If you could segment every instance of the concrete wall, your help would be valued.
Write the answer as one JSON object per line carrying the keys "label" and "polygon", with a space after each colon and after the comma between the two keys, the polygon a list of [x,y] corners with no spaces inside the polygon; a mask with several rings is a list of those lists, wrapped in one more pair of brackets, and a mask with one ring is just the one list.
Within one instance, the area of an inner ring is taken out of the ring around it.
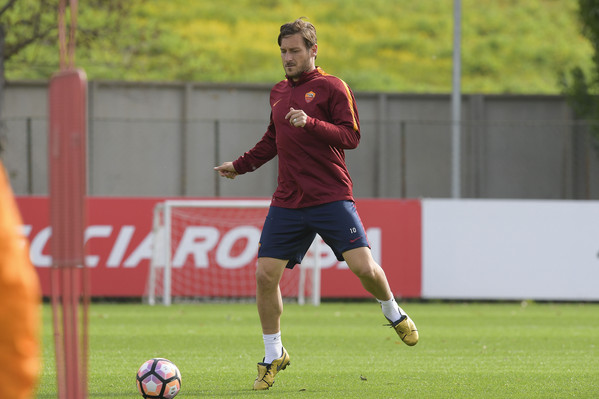
{"label": "concrete wall", "polygon": [[[265,132],[269,114],[268,98],[270,86],[185,83],[94,82],[89,82],[88,131],[89,194],[97,196],[247,196],[270,197],[276,185],[276,159],[253,173],[232,180],[218,179],[211,167],[223,161],[232,160],[253,146]],[[462,197],[484,198],[599,199],[599,158],[588,137],[588,127],[573,120],[571,112],[564,99],[558,96],[521,96],[465,95],[462,104],[461,186]],[[358,149],[347,152],[347,161],[354,181],[356,197],[451,197],[451,152],[450,95],[427,95],[364,93],[356,93],[361,123],[362,141]],[[4,92],[3,131],[5,151],[1,156],[17,194],[47,194],[47,82],[12,82]]]}

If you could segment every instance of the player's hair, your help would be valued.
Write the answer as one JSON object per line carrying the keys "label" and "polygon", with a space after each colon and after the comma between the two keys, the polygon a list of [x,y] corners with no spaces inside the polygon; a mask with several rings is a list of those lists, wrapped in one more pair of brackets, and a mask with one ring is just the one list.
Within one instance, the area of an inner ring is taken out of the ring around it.
{"label": "player's hair", "polygon": [[278,43],[280,47],[283,36],[284,37],[289,36],[299,33],[301,34],[307,49],[311,48],[317,44],[317,39],[316,30],[314,26],[309,22],[302,20],[306,17],[300,17],[294,21],[285,24],[281,26],[280,31],[278,38]]}

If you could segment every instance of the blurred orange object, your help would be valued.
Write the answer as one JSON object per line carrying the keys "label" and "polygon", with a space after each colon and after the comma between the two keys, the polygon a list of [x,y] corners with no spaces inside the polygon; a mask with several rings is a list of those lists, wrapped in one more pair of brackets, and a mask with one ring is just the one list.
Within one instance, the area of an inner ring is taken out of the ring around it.
{"label": "blurred orange object", "polygon": [[25,399],[33,398],[40,368],[40,306],[41,292],[38,276],[30,261],[27,241],[20,233],[22,221],[4,168],[0,162],[0,329],[0,372],[3,382],[0,386],[0,398]]}

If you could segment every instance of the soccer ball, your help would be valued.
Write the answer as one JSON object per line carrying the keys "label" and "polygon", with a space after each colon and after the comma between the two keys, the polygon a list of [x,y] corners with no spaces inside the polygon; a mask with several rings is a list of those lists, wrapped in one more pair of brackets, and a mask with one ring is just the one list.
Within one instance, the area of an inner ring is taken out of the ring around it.
{"label": "soccer ball", "polygon": [[181,386],[181,375],[179,370],[173,362],[163,358],[153,358],[143,363],[139,369],[136,376],[137,389],[144,398],[159,399],[171,399],[175,397],[180,390]]}

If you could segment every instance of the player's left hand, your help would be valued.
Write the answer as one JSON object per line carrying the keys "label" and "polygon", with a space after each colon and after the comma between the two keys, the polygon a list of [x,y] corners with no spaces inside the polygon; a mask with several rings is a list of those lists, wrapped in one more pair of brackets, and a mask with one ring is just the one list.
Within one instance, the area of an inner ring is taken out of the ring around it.
{"label": "player's left hand", "polygon": [[307,116],[303,110],[297,110],[291,107],[289,112],[286,114],[285,119],[289,120],[290,124],[295,127],[304,127],[307,121]]}

